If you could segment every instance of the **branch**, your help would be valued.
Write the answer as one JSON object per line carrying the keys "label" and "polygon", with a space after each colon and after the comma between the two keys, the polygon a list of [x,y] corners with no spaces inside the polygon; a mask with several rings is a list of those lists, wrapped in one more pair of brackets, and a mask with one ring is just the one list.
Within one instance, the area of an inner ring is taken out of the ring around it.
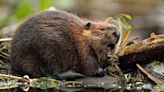
{"label": "branch", "polygon": [[120,65],[121,69],[123,69],[125,71],[129,71],[130,69],[134,69],[134,66],[136,69],[136,63],[138,63],[142,65],[145,64],[147,64],[154,60],[159,60],[163,59],[164,55],[164,35],[151,35],[151,37],[147,39],[133,44],[128,46],[125,46],[118,54]]}
{"label": "branch", "polygon": [[138,64],[136,64],[136,65],[140,71],[144,73],[146,76],[147,74],[147,77],[157,84],[160,84],[162,82],[147,72],[143,67]]}

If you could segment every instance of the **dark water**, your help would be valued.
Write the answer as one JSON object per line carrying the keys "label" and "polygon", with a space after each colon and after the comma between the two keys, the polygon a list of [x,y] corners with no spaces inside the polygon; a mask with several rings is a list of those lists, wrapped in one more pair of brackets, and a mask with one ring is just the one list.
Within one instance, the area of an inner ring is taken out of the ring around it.
{"label": "dark water", "polygon": [[[74,89],[49,89],[45,90],[34,88],[29,88],[31,89],[27,92],[150,92],[150,90],[131,90],[117,89],[110,89],[96,88],[86,88],[82,89],[84,88]],[[1,92],[24,92],[21,88],[17,88],[17,89],[3,90],[0,91]]]}

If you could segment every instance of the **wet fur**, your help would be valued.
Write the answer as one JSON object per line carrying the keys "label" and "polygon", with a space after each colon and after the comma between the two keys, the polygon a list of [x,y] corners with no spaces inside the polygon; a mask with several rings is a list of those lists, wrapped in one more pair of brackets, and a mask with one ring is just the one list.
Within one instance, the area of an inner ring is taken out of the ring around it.
{"label": "wet fur", "polygon": [[[83,74],[87,76],[92,76],[96,74],[98,69],[100,68],[102,64],[101,65],[100,58],[103,57],[99,54],[103,51],[99,50],[99,53],[97,53],[96,49],[100,49],[98,48],[103,46],[101,46],[101,40],[106,40],[102,37],[103,38],[99,41],[98,39],[98,47],[94,47],[95,43],[93,39],[94,38],[92,34],[90,33],[95,30],[97,30],[94,32],[99,32],[99,27],[98,29],[99,24],[95,24],[90,30],[84,31],[86,30],[85,25],[87,22],[72,14],[62,11],[45,11],[43,12],[35,15],[29,19],[18,28],[13,40],[12,39],[11,48],[11,58],[13,67],[19,74],[23,75],[27,74],[31,77],[52,76],[56,76],[61,73],[63,73],[69,70],[73,70],[79,73]],[[105,47],[107,43],[103,43]],[[86,32],[89,31],[88,33]]]}

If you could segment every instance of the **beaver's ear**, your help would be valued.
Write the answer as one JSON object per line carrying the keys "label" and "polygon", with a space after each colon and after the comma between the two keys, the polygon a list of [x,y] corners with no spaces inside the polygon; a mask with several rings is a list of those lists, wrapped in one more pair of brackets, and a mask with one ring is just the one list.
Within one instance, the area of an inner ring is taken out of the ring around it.
{"label": "beaver's ear", "polygon": [[86,30],[90,29],[90,28],[92,24],[89,22],[85,24],[85,29],[88,29]]}

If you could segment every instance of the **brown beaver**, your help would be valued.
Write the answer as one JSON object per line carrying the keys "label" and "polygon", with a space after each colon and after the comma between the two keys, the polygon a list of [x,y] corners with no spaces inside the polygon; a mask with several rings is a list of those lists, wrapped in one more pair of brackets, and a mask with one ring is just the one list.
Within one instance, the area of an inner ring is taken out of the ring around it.
{"label": "brown beaver", "polygon": [[[102,68],[106,65],[105,61],[107,60],[107,54],[111,54],[112,50],[113,50],[115,45],[118,41],[120,34],[117,27],[111,24],[104,22],[96,22],[83,20],[73,14],[58,10],[54,11],[45,11],[35,15],[29,19],[18,28],[14,37],[11,44],[11,59],[13,68],[20,74],[23,75],[27,74],[32,77],[52,76],[58,79],[68,79],[73,77],[96,76],[103,76],[104,73]],[[110,47],[110,49],[106,50]]]}

